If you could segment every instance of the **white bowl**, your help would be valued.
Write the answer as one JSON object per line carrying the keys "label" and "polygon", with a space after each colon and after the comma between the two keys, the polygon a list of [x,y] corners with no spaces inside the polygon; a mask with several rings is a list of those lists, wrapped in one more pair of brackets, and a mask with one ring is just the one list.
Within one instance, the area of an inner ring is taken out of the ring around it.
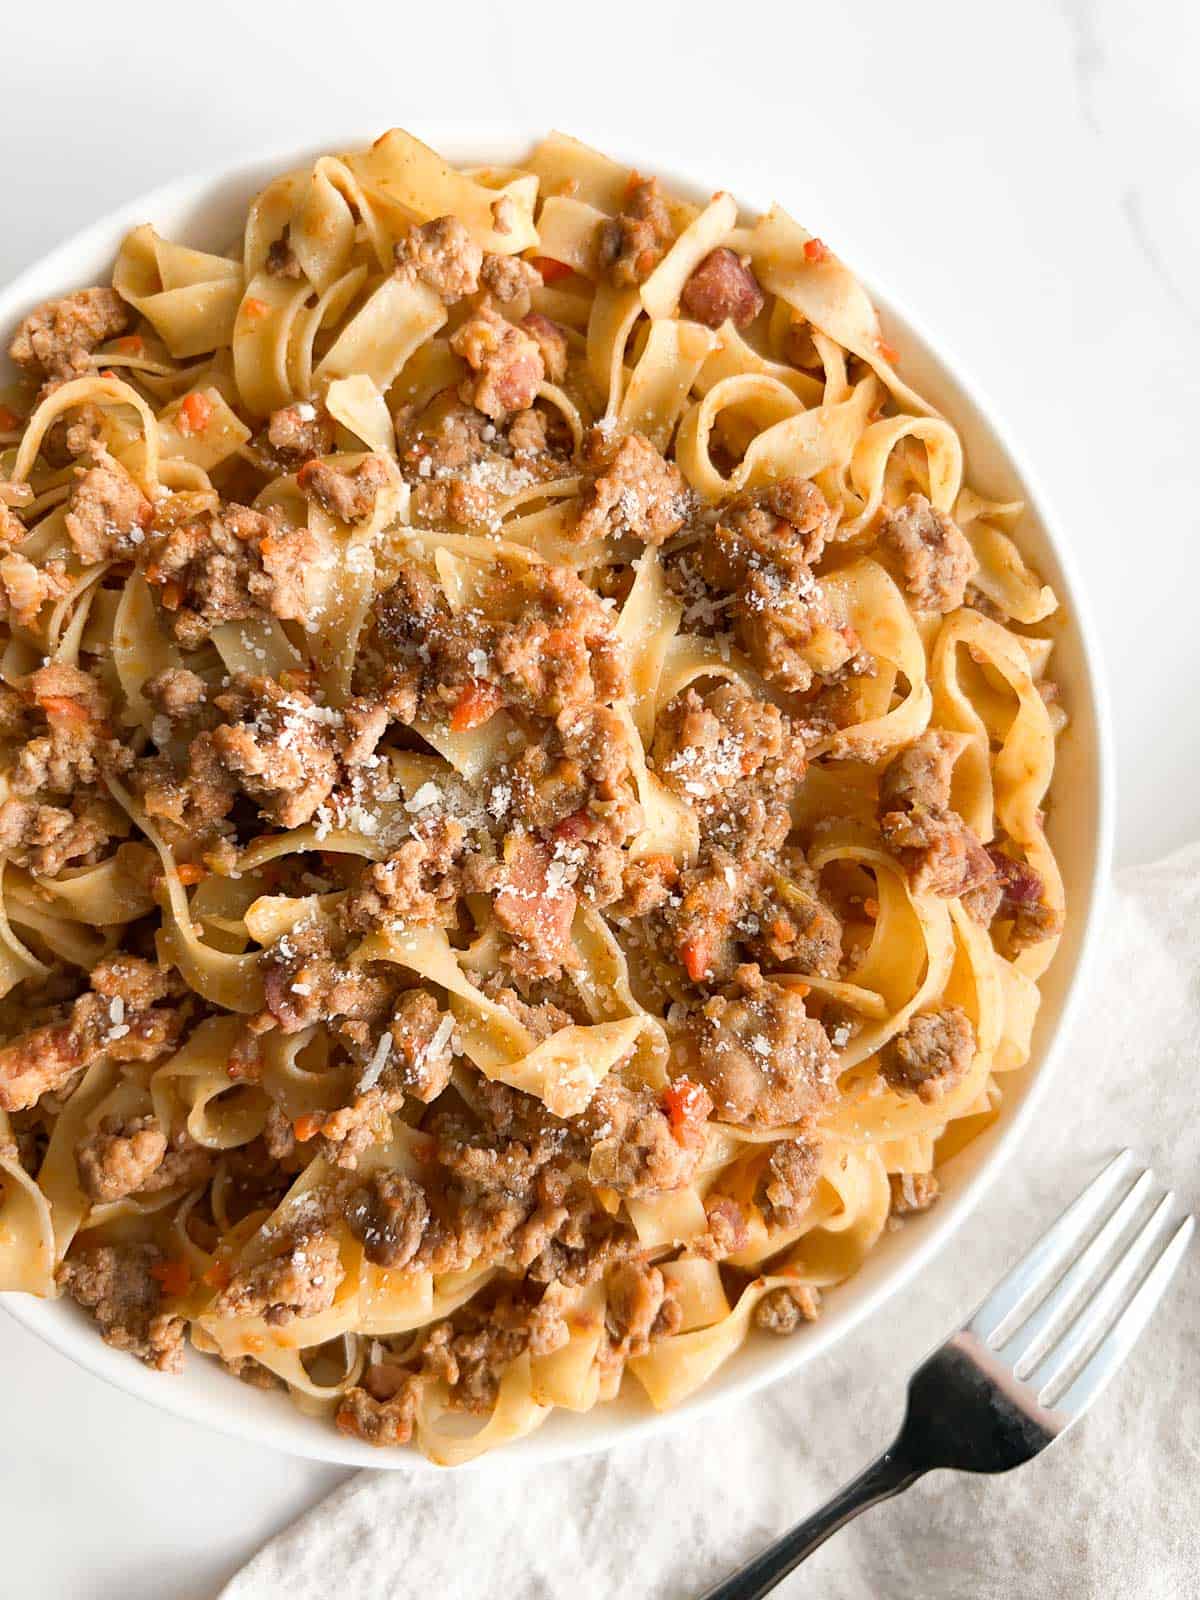
{"label": "white bowl", "polygon": [[[885,1232],[860,1273],[826,1297],[823,1319],[787,1340],[750,1339],[699,1394],[672,1412],[657,1414],[631,1392],[585,1416],[556,1412],[538,1432],[481,1462],[518,1457],[526,1463],[559,1459],[650,1436],[712,1407],[738,1401],[799,1369],[841,1339],[926,1270],[1008,1160],[1019,1160],[1021,1140],[1066,1041],[1094,939],[1110,865],[1114,788],[1107,706],[1094,635],[1066,532],[1048,505],[1044,492],[962,365],[884,298],[875,294],[889,338],[901,351],[905,378],[943,410],[963,436],[971,485],[991,499],[1024,498],[1029,509],[1020,526],[1021,548],[1063,602],[1054,670],[1072,719],[1060,743],[1048,830],[1063,871],[1068,901],[1068,927],[1055,962],[1041,985],[1043,998],[1030,1067],[1005,1078],[1006,1098],[1001,1118],[949,1164],[939,1205],[896,1232]],[[241,1385],[211,1361],[192,1354],[182,1377],[158,1375],[103,1343],[92,1320],[73,1303],[6,1294],[2,1305],[22,1324],[79,1365],[126,1391],[181,1417],[294,1454],[344,1464],[423,1471],[434,1470],[415,1450],[379,1450],[343,1436],[328,1421],[303,1415],[286,1397]],[[327,150],[367,145],[375,135],[327,139],[313,150],[270,153],[224,173],[181,179],[145,195],[69,239],[0,293],[0,330],[10,329],[37,302],[107,278],[120,242],[130,227],[150,221],[167,237],[207,248],[224,249],[239,233],[248,200],[271,177]],[[481,128],[474,135],[460,126],[455,131],[425,128],[422,135],[454,162],[503,164],[529,148],[537,134]],[[680,192],[703,202],[716,180],[735,188],[736,171],[689,175],[685,161],[656,160],[653,150],[622,153],[642,170],[658,172]],[[777,180],[778,193],[762,193],[762,177],[749,174],[739,193],[747,206],[795,202],[785,179]]]}

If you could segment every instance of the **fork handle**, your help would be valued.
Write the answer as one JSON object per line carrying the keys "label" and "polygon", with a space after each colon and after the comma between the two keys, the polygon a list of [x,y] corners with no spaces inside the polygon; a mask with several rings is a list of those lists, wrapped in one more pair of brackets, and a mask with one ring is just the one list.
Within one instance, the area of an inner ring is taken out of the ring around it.
{"label": "fork handle", "polygon": [[845,1524],[870,1507],[905,1490],[923,1473],[898,1455],[894,1445],[843,1488],[819,1510],[793,1528],[738,1571],[705,1593],[701,1600],[758,1600],[769,1593],[783,1578]]}

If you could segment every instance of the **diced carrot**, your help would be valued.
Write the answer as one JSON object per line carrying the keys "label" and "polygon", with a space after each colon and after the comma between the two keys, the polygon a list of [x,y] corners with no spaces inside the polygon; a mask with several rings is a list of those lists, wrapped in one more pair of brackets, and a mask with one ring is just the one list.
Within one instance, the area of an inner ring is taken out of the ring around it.
{"label": "diced carrot", "polygon": [[883,359],[891,365],[895,365],[900,360],[900,352],[893,346],[881,337],[877,341],[877,348]]}
{"label": "diced carrot", "polygon": [[267,313],[270,309],[267,303],[255,297],[248,297],[242,301],[242,309],[247,316],[256,319]]}
{"label": "diced carrot", "polygon": [[161,598],[164,608],[170,611],[178,610],[183,598],[182,586],[176,580],[168,580],[162,585]]}
{"label": "diced carrot", "polygon": [[694,1136],[698,1126],[705,1121],[712,1104],[706,1090],[700,1085],[685,1077],[679,1077],[665,1091],[661,1100],[662,1108],[670,1123],[673,1135],[681,1143],[689,1142]]}
{"label": "diced carrot", "polygon": [[803,247],[803,253],[805,260],[811,263],[822,263],[828,261],[831,257],[831,252],[821,239],[814,237],[806,241]]}
{"label": "diced carrot", "polygon": [[211,420],[214,408],[212,402],[201,392],[191,392],[181,402],[179,417],[179,430],[186,435],[192,435],[204,432]]}
{"label": "diced carrot", "polygon": [[781,916],[774,919],[770,926],[770,934],[775,941],[782,944],[789,944],[795,940],[797,935],[797,930],[787,918]]}
{"label": "diced carrot", "polygon": [[88,710],[78,701],[68,696],[44,695],[39,700],[39,704],[49,719],[60,724],[79,728],[89,722]]}
{"label": "diced carrot", "polygon": [[192,886],[198,884],[208,876],[208,872],[201,863],[191,862],[178,863],[177,872],[180,882],[185,886]]}
{"label": "diced carrot", "polygon": [[706,937],[698,934],[685,939],[681,946],[680,952],[684,967],[693,983],[704,979],[710,968],[712,954],[710,942]]}
{"label": "diced carrot", "polygon": [[186,1259],[174,1258],[160,1263],[156,1263],[150,1267],[150,1275],[160,1283],[163,1293],[169,1297],[180,1298],[187,1294],[191,1283],[191,1268]]}
{"label": "diced carrot", "polygon": [[23,419],[7,405],[0,405],[0,431],[9,432],[19,428],[23,424]]}
{"label": "diced carrot", "polygon": [[802,999],[807,997],[812,992],[810,985],[803,983],[789,985],[790,991]]}
{"label": "diced carrot", "polygon": [[306,1113],[294,1119],[292,1125],[296,1138],[301,1142],[308,1142],[319,1132],[325,1120],[325,1113]]}
{"label": "diced carrot", "polygon": [[110,368],[101,368],[99,374],[102,378],[117,379],[118,375],[114,369]]}
{"label": "diced carrot", "polygon": [[113,348],[126,354],[140,354],[144,348],[144,341],[140,335],[133,334],[123,336],[114,341]]}
{"label": "diced carrot", "polygon": [[231,1269],[227,1260],[216,1259],[202,1275],[201,1280],[205,1285],[220,1290],[227,1286],[231,1277]]}
{"label": "diced carrot", "polygon": [[453,732],[467,732],[485,724],[502,705],[502,696],[498,688],[485,680],[474,679],[464,690],[455,704],[450,717],[450,727]]}
{"label": "diced carrot", "polygon": [[245,1337],[244,1342],[247,1351],[254,1355],[261,1354],[266,1348],[266,1342],[262,1336],[258,1335],[249,1335]]}
{"label": "diced carrot", "polygon": [[571,274],[573,269],[567,264],[549,257],[535,256],[531,262],[541,274],[544,284],[551,284]]}

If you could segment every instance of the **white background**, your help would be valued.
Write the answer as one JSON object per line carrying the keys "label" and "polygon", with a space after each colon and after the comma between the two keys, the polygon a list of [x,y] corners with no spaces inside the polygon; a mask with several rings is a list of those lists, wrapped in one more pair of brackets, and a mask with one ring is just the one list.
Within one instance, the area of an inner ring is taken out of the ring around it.
{"label": "white background", "polygon": [[[1009,0],[1005,5],[861,3],[849,8],[800,4],[629,3],[423,6],[207,0],[203,6],[9,2],[0,126],[8,156],[0,273],[5,279],[80,225],[156,183],[269,148],[400,123],[420,134],[451,123],[562,127],[645,163],[673,155],[758,204],[777,197],[963,356],[1043,478],[1075,544],[1107,652],[1120,772],[1119,861],[1146,860],[1200,833],[1195,687],[1200,674],[1200,565],[1195,463],[1200,427],[1200,30],[1195,9],[1161,0]],[[157,1414],[79,1372],[0,1316],[0,1509],[6,1592],[44,1600],[195,1600],[209,1596],[265,1538],[316,1500],[344,1475],[232,1442]]]}

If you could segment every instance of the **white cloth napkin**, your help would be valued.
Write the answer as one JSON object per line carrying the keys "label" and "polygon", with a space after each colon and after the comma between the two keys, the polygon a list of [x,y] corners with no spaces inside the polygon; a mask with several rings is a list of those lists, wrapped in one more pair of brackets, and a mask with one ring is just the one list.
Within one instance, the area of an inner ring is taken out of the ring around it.
{"label": "white cloth napkin", "polygon": [[[1200,1131],[1195,1084],[1200,1057],[1200,844],[1165,860],[1121,875],[1109,905],[1103,946],[1084,1009],[1026,1144],[931,1269],[842,1346],[746,1404],[702,1419],[662,1441],[543,1468],[509,1466],[416,1480],[403,1473],[363,1472],[262,1550],[223,1591],[223,1600],[391,1600],[395,1595],[590,1600],[622,1595],[688,1600],[822,1501],[890,1440],[901,1415],[906,1378],[918,1358],[952,1328],[1112,1152],[1130,1143],[1193,1211],[1200,1202]],[[1200,1595],[1200,1247],[1194,1247],[1138,1349],[1087,1418],[1051,1451],[1002,1479],[936,1473],[840,1532],[777,1591],[829,1600],[1017,1600],[1183,1600]]]}

